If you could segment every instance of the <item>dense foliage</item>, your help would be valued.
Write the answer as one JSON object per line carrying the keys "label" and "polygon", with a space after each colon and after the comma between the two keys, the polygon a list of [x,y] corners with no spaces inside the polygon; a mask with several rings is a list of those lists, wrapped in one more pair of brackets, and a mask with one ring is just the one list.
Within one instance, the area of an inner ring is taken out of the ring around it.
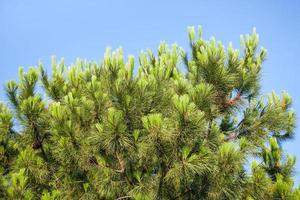
{"label": "dense foliage", "polygon": [[300,199],[300,190],[294,185],[293,174],[295,158],[282,153],[281,143],[293,136],[295,121],[294,113],[291,109],[292,98],[286,93],[279,95],[272,93],[266,97],[260,95],[260,84],[261,66],[266,57],[266,49],[258,49],[258,35],[254,32],[241,38],[242,52],[229,45],[227,49],[220,43],[213,40],[203,40],[200,28],[197,35],[194,28],[189,28],[189,38],[191,50],[187,53],[176,45],[169,46],[161,42],[156,55],[149,50],[139,55],[139,67],[134,71],[135,61],[131,55],[125,62],[121,48],[112,53],[109,49],[104,56],[103,62],[98,63],[79,60],[73,65],[66,67],[63,60],[57,63],[55,59],[52,60],[52,74],[48,75],[43,66],[29,68],[27,72],[20,69],[18,81],[8,81],[6,87],[6,93],[10,103],[0,106],[0,199],[124,199],[148,200],[153,199],[249,199]]}

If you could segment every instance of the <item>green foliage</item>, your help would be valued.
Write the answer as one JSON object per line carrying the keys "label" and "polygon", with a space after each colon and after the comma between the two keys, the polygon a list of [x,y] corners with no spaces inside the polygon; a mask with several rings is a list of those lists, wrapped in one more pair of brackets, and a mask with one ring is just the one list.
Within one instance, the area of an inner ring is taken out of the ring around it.
{"label": "green foliage", "polygon": [[[165,42],[159,45],[157,54],[149,50],[138,55],[139,67],[135,69],[135,61],[132,55],[125,60],[121,48],[113,52],[108,48],[101,63],[97,63],[79,60],[67,67],[62,59],[59,63],[52,57],[52,72],[49,76],[41,62],[38,67],[30,67],[26,73],[20,68],[18,81],[8,81],[5,89],[10,105],[0,104],[0,199],[40,199],[44,200],[73,199],[134,199],[138,200],[165,199],[207,199],[211,200],[224,199],[245,199],[250,200],[273,199],[300,199],[300,191],[294,184],[293,176],[296,159],[282,151],[280,144],[294,137],[295,115],[291,107],[293,99],[285,92],[280,95],[272,93],[266,98],[260,95],[260,80],[262,64],[266,57],[265,48],[258,49],[258,35],[254,29],[252,34],[241,38],[241,52],[230,44],[227,48],[214,39],[204,41],[200,27],[198,33],[191,26],[188,33],[191,51],[186,52],[176,45],[168,46]],[[248,160],[256,157],[250,167]]]}
{"label": "green foliage", "polygon": [[3,185],[6,189],[6,197],[10,199],[23,199],[28,200],[32,199],[34,195],[32,190],[28,187],[29,183],[28,182],[28,178],[25,174],[25,170],[24,168],[20,168],[18,172],[12,173],[10,175],[9,180],[4,182]]}

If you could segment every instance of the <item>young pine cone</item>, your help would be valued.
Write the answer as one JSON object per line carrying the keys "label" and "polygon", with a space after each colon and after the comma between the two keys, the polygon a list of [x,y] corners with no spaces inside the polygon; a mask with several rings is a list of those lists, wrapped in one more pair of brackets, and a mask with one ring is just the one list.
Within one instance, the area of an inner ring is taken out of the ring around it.
{"label": "young pine cone", "polygon": [[95,156],[93,156],[89,158],[89,163],[93,165],[98,165],[98,164],[97,160]]}
{"label": "young pine cone", "polygon": [[41,148],[42,145],[40,141],[35,141],[32,145],[32,149],[36,150],[40,148]]}

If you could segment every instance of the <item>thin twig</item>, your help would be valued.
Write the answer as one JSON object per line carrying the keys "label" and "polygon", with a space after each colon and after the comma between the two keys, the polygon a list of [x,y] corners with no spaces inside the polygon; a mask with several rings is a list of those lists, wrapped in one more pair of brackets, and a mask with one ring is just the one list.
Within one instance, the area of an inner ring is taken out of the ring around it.
{"label": "thin twig", "polygon": [[130,198],[130,199],[134,197],[131,196],[122,196],[124,197],[120,197],[114,200],[119,200],[126,199]]}

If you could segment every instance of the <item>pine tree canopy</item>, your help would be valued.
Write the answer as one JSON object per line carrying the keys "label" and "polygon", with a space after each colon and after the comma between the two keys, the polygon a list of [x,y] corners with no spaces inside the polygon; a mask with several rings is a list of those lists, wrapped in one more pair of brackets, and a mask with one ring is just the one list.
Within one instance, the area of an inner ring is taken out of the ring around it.
{"label": "pine tree canopy", "polygon": [[296,200],[300,199],[300,188],[294,185],[293,175],[296,159],[282,151],[282,143],[294,137],[295,115],[291,108],[292,100],[288,93],[260,95],[262,63],[266,58],[266,50],[258,46],[259,35],[254,30],[252,34],[241,38],[241,50],[235,49],[230,43],[227,48],[214,39],[208,40],[203,39],[201,29],[197,31],[191,26],[188,30],[190,49],[186,51],[174,44],[170,46],[165,43],[160,44],[157,52],[147,51],[140,54],[137,62],[132,55],[125,59],[120,48],[115,51],[107,50],[102,61],[98,63],[77,59],[74,65],[66,66],[63,59],[57,62],[53,56],[51,73],[47,72],[42,63],[25,71],[20,67],[18,80],[7,81],[5,90],[9,103],[0,103],[0,199],[31,199],[52,200],[56,199],[145,200],[182,200],[186,199],[231,200],[269,200],[273,199]]}

